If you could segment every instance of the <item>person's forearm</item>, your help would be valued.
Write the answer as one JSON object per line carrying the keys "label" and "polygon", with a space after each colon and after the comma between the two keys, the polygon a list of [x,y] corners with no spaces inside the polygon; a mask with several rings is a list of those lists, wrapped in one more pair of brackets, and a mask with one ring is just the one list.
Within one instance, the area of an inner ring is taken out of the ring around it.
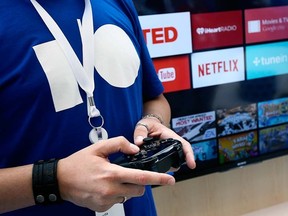
{"label": "person's forearm", "polygon": [[144,103],[144,109],[143,114],[144,116],[148,114],[154,114],[160,117],[163,122],[164,125],[169,126],[170,122],[171,114],[170,106],[168,102],[164,96],[162,95],[160,95],[160,96],[152,100],[148,101]]}
{"label": "person's forearm", "polygon": [[6,212],[12,211],[18,209],[34,205],[35,203],[33,198],[32,183],[32,165],[25,165],[27,166],[16,167],[14,168],[0,169],[0,214]]}

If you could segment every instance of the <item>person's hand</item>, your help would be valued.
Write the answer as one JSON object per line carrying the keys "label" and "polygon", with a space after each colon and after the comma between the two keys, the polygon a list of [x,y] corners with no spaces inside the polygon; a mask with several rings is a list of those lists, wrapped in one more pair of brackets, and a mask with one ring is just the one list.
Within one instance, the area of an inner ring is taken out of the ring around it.
{"label": "person's hand", "polygon": [[177,134],[175,132],[159,122],[157,119],[149,118],[144,118],[146,119],[141,119],[136,126],[134,132],[134,140],[135,144],[139,146],[139,145],[143,144],[143,138],[150,137],[158,137],[161,139],[173,138],[179,140],[182,144],[183,149],[185,156],[186,162],[189,168],[193,169],[197,166],[196,165],[194,157],[194,154],[190,143]]}
{"label": "person's hand", "polygon": [[175,184],[175,179],[171,175],[126,168],[110,163],[107,156],[116,152],[122,152],[128,154],[135,154],[140,150],[137,146],[128,142],[124,137],[117,137],[102,141],[101,141],[75,153],[68,157],[60,160],[58,164],[58,170],[57,174],[60,192],[63,199],[71,202],[77,205],[88,208],[95,211],[102,212],[107,210],[112,207],[115,203],[119,203],[123,202],[125,197],[128,198],[142,196],[145,191],[145,185],[171,185]]}

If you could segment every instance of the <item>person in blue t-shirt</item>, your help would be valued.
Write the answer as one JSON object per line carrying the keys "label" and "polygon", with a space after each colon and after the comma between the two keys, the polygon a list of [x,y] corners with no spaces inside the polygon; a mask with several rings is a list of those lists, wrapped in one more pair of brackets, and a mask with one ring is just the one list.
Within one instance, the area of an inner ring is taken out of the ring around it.
{"label": "person in blue t-shirt", "polygon": [[163,87],[158,78],[144,40],[136,11],[131,0],[17,0],[0,0],[0,7],[0,182],[0,214],[7,215],[48,216],[57,214],[62,215],[75,215],[80,216],[97,215],[155,216],[156,212],[150,185],[175,185],[175,178],[168,174],[125,168],[111,162],[122,154],[136,154],[145,137],[176,138],[182,142],[187,164],[191,169],[195,167],[194,155],[190,144],[167,127],[170,121],[170,107],[163,94]]}

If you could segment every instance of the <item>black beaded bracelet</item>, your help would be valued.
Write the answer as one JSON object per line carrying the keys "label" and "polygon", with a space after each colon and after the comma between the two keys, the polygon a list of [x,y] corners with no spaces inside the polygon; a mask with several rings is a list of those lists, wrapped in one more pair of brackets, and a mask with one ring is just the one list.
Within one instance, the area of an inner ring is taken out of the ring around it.
{"label": "black beaded bracelet", "polygon": [[63,201],[60,195],[57,178],[57,169],[58,159],[51,159],[46,161],[42,160],[38,161],[33,165],[32,182],[33,192],[35,203],[38,204],[45,205],[50,204],[59,203]]}

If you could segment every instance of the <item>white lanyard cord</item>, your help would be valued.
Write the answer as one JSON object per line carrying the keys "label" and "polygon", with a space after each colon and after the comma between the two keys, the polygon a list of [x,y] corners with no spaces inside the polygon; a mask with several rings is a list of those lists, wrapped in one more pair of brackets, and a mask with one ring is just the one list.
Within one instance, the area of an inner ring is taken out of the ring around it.
{"label": "white lanyard cord", "polygon": [[[79,18],[77,21],[81,36],[82,41],[83,67],[82,65],[73,49],[64,34],[60,28],[54,20],[42,6],[35,0],[30,0],[45,24],[58,43],[65,55],[71,67],[75,77],[80,87],[86,92],[87,96],[88,110],[88,114],[89,118],[101,116],[99,110],[96,108],[93,97],[93,93],[95,88],[94,79],[94,41],[93,18],[92,9],[91,5],[90,0],[85,0],[85,8],[84,13],[82,19],[82,26]],[[90,124],[90,118],[89,121]]]}

